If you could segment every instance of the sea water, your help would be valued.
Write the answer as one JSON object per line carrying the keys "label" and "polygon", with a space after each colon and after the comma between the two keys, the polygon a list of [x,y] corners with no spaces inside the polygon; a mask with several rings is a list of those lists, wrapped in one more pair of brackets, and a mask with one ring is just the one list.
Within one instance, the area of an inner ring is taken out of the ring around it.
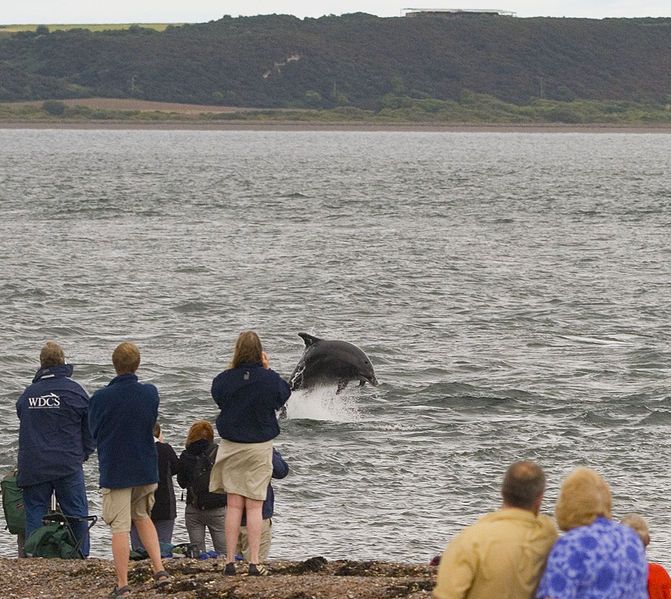
{"label": "sea water", "polygon": [[[652,535],[650,557],[671,564],[671,530],[668,461],[671,450],[671,298],[671,136],[617,133],[259,132],[0,130],[0,399],[0,466],[7,471],[15,462],[18,443],[15,401],[37,370],[40,346],[49,338],[61,342],[79,380],[91,393],[112,379],[111,352],[120,340],[133,339],[142,349],[141,379],[157,384],[161,394],[160,419],[166,440],[180,453],[190,422],[218,415],[209,392],[212,378],[227,365],[237,333],[249,327],[259,332],[274,368],[287,378],[304,350],[298,332],[355,343],[371,357],[380,385],[295,393],[276,445],[292,468],[288,478],[277,482],[272,557],[298,559],[314,556],[427,562],[461,528],[499,505],[500,480],[507,464],[519,459],[535,459],[546,469],[548,484],[544,509],[551,514],[562,478],[580,463],[598,469],[611,484],[616,517],[635,510],[648,518]],[[91,511],[100,514],[95,455],[85,465]],[[110,556],[109,529],[101,522],[93,528],[92,555]],[[175,539],[186,541],[179,490]],[[1,532],[0,554],[14,554],[14,538]]]}

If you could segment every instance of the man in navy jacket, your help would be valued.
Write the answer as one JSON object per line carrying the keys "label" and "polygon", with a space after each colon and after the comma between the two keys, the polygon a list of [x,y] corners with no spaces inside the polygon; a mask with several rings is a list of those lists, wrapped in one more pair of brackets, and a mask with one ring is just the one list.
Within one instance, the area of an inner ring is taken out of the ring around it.
{"label": "man in navy jacket", "polygon": [[144,548],[149,555],[157,585],[167,584],[169,576],[163,569],[157,532],[150,517],[154,501],[154,495],[159,479],[157,456],[153,433],[158,413],[159,399],[158,391],[154,385],[140,383],[135,373],[140,363],[140,351],[134,343],[123,342],[113,351],[112,359],[117,376],[106,387],[95,392],[91,398],[89,417],[90,428],[98,448],[100,479],[103,503],[103,518],[112,530],[112,550],[117,576],[117,583],[112,596],[124,596],[130,594],[128,583],[129,533],[134,523]]}
{"label": "man in navy jacket", "polygon": [[63,514],[72,518],[71,523],[83,555],[87,556],[89,552],[88,527],[85,518],[88,514],[88,505],[82,464],[95,449],[88,425],[89,396],[83,387],[72,379],[73,367],[65,363],[64,351],[57,343],[50,341],[45,344],[40,353],[40,367],[31,385],[27,387],[17,402],[16,407],[19,420],[18,484],[22,487],[26,518],[26,538],[42,524],[42,517],[50,510],[51,497],[54,492]]}

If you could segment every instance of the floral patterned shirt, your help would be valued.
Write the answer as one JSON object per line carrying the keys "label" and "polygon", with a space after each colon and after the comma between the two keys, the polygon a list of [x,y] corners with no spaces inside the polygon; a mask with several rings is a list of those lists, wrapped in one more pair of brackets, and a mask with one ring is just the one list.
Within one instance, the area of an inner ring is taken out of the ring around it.
{"label": "floral patterned shirt", "polygon": [[579,527],[571,530],[556,541],[549,555],[547,565],[536,594],[537,599],[648,599],[647,589],[648,567],[643,544],[637,534],[630,528],[599,516],[591,525]]}

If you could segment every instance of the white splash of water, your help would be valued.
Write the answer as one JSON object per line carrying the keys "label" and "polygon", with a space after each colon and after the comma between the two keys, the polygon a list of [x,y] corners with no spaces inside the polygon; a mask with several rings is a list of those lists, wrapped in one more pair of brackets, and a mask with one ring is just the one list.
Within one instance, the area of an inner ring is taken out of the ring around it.
{"label": "white splash of water", "polygon": [[356,403],[356,393],[344,391],[337,395],[335,387],[317,387],[307,390],[298,390],[293,392],[287,404],[287,419],[305,419],[322,421],[345,422],[356,422],[361,420],[361,415]]}

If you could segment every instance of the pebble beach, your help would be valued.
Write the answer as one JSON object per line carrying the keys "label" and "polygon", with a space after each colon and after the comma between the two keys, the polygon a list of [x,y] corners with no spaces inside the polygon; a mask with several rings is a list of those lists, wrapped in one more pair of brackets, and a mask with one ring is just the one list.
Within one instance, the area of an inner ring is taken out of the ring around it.
{"label": "pebble beach", "polygon": [[[163,563],[172,577],[170,584],[159,590],[152,588],[151,570],[148,561],[131,563],[128,580],[132,589],[131,597],[193,599],[388,599],[396,598],[417,599],[430,597],[437,568],[426,565],[416,565],[371,561],[328,561],[320,556],[302,561],[277,561],[269,564],[272,573],[269,577],[222,576],[223,564],[220,560],[199,560],[184,558],[168,559]],[[77,560],[37,559],[0,559],[0,569],[3,573],[3,588],[0,594],[4,599],[70,599],[86,597],[92,599],[108,597],[116,581],[112,560],[99,559]]]}

